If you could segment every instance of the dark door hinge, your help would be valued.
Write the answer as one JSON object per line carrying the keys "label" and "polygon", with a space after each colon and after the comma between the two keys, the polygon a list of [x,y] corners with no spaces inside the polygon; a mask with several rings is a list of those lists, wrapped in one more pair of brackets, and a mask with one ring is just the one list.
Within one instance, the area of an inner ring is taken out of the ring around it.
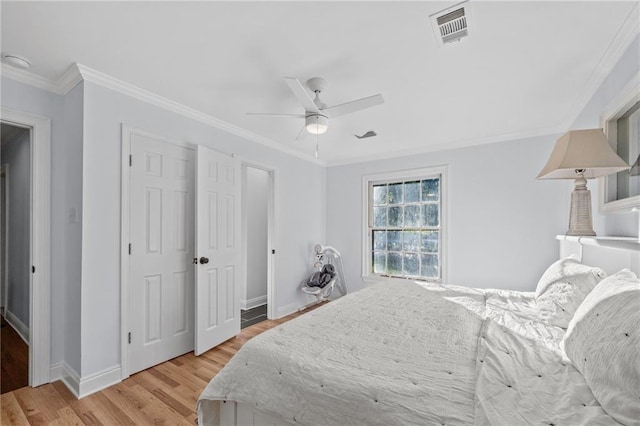
{"label": "dark door hinge", "polygon": [[130,242],[128,245],[128,254],[131,255],[132,253],[132,245]]}
{"label": "dark door hinge", "polygon": [[271,252],[273,254],[277,253],[276,252],[275,249],[272,249]]}
{"label": "dark door hinge", "polygon": [[129,165],[131,168],[132,164],[132,155],[130,155],[129,158]]}
{"label": "dark door hinge", "polygon": [[128,334],[128,343],[131,344],[132,339],[132,335],[130,331]]}
{"label": "dark door hinge", "polygon": [[36,269],[35,266],[32,265],[32,273],[35,273]]}

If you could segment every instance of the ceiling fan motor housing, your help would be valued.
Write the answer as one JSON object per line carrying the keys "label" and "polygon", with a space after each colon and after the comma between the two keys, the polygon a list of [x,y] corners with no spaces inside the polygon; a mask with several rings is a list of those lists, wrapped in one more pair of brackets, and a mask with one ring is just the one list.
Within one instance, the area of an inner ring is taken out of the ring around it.
{"label": "ceiling fan motor housing", "polygon": [[326,132],[328,128],[328,117],[325,115],[317,113],[306,114],[305,121],[306,128],[309,133],[316,134],[322,134]]}

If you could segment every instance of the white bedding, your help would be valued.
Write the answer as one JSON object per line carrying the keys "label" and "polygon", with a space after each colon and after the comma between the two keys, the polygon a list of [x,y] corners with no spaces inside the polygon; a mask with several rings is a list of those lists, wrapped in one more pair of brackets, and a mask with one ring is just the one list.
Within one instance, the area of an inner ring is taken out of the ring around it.
{"label": "white bedding", "polygon": [[296,424],[309,425],[327,425],[494,424],[617,424],[598,405],[579,372],[563,359],[559,346],[564,330],[543,324],[537,317],[533,294],[504,291],[484,291],[455,286],[407,284],[377,284],[340,299],[251,339],[209,384],[198,401],[199,425],[217,424],[220,401],[231,400],[246,403]]}

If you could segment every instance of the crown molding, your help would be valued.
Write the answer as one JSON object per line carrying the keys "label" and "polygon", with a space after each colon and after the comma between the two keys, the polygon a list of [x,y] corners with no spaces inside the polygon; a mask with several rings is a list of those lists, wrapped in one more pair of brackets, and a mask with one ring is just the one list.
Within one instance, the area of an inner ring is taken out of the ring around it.
{"label": "crown molding", "polygon": [[591,74],[584,87],[579,93],[572,106],[565,121],[565,131],[570,128],[578,118],[580,114],[614,68],[631,44],[640,33],[640,8],[639,3],[636,3],[600,59],[599,63]]}
{"label": "crown molding", "polygon": [[297,150],[282,145],[272,140],[236,126],[212,116],[199,111],[131,84],[115,78],[96,70],[90,68],[81,64],[75,64],[83,80],[93,83],[147,103],[167,110],[191,119],[241,137],[306,161],[322,166],[326,166],[326,161],[315,159]]}
{"label": "crown molding", "polygon": [[55,82],[46,78],[29,72],[25,70],[18,69],[10,66],[4,63],[2,63],[0,68],[2,76],[18,82],[38,88],[47,91],[59,94],[59,90]]}
{"label": "crown molding", "polygon": [[508,141],[513,141],[543,136],[554,135],[560,134],[566,131],[565,125],[558,125],[554,126],[518,132],[514,132],[477,138],[462,139],[454,141],[446,142],[435,145],[417,147],[412,149],[381,153],[349,159],[341,160],[327,161],[327,167],[334,167],[376,161],[420,155],[429,153],[470,147]]}
{"label": "crown molding", "polygon": [[142,101],[227,132],[317,165],[326,167],[326,161],[314,158],[309,155],[224,121],[138,87],[78,63],[74,63],[55,81],[24,70],[20,70],[2,63],[1,71],[2,76],[34,87],[60,95],[65,95],[81,81],[87,81],[118,92],[125,95]]}

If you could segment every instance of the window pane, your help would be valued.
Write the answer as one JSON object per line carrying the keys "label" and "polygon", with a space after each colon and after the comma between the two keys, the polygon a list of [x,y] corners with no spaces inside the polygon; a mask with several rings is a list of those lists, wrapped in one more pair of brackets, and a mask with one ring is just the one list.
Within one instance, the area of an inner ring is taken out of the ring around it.
{"label": "window pane", "polygon": [[386,253],[384,252],[374,252],[373,255],[373,272],[376,273],[386,273]]}
{"label": "window pane", "polygon": [[419,261],[418,254],[410,253],[404,253],[403,271],[404,275],[419,276]]}
{"label": "window pane", "polygon": [[376,250],[386,250],[387,248],[387,238],[386,236],[387,232],[385,231],[373,231],[373,249]]}
{"label": "window pane", "polygon": [[421,234],[421,251],[427,253],[438,253],[439,231],[423,231]]}
{"label": "window pane", "polygon": [[403,183],[398,183],[396,184],[390,184],[388,187],[388,204],[399,204],[403,202]]}
{"label": "window pane", "polygon": [[374,185],[373,188],[373,201],[374,205],[383,205],[387,204],[387,186],[386,184],[384,185]]}
{"label": "window pane", "polygon": [[439,204],[426,204],[422,206],[422,220],[424,226],[435,227],[439,226]]}
{"label": "window pane", "polygon": [[429,201],[439,201],[440,196],[439,195],[439,187],[440,179],[430,179],[422,181],[422,202]]}
{"label": "window pane", "polygon": [[414,231],[403,231],[403,251],[410,251],[415,252],[419,251],[420,245],[420,232]]}
{"label": "window pane", "polygon": [[386,227],[387,225],[387,207],[374,207],[374,227]]}
{"label": "window pane", "polygon": [[396,207],[388,207],[388,226],[397,228],[403,226],[403,207],[400,206]]}
{"label": "window pane", "polygon": [[387,260],[388,260],[387,267],[387,273],[397,275],[402,274],[402,257],[401,253],[388,253]]}
{"label": "window pane", "polygon": [[418,227],[421,225],[420,220],[420,205],[409,205],[404,207],[404,227]]}
{"label": "window pane", "polygon": [[388,231],[387,234],[387,250],[392,251],[398,251],[402,250],[402,239],[401,232],[399,231]]}
{"label": "window pane", "polygon": [[433,278],[439,278],[438,265],[438,255],[432,254],[421,254],[420,257],[421,268],[420,275],[424,277]]}
{"label": "window pane", "polygon": [[420,202],[420,184],[419,180],[414,182],[406,182],[404,185],[404,202],[407,203]]}

